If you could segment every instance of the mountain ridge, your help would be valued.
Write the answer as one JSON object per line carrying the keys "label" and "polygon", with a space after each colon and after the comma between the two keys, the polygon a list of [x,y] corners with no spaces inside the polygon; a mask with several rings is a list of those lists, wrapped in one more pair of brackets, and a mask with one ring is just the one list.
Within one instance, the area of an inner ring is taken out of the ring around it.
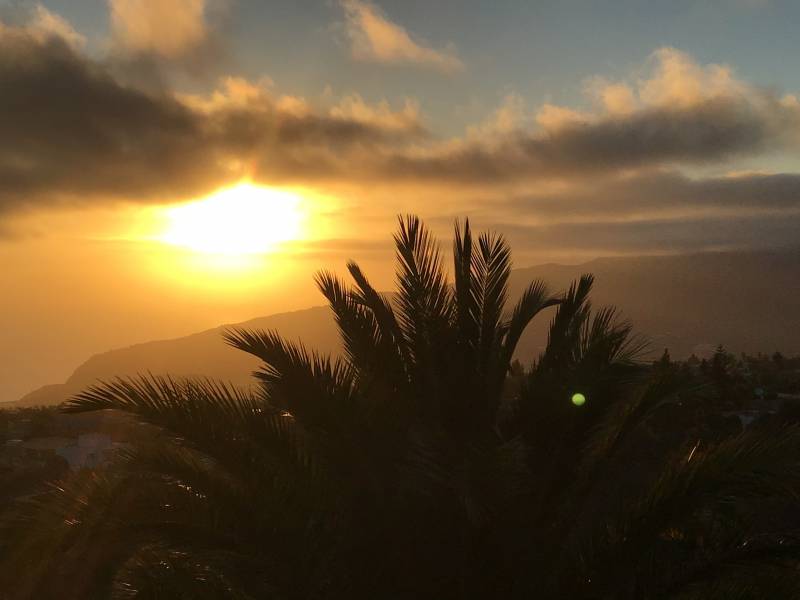
{"label": "mountain ridge", "polygon": [[[549,263],[513,270],[508,295],[515,299],[532,279],[543,279],[553,291],[563,290],[581,273],[592,272],[597,280],[592,298],[594,306],[616,305],[623,317],[633,322],[636,331],[649,337],[653,356],[668,346],[674,357],[684,357],[693,352],[704,354],[720,343],[735,351],[800,353],[800,247],[778,251],[742,251],[673,255],[599,258],[576,265]],[[145,342],[96,354],[80,365],[64,383],[46,385],[25,395],[22,399],[0,405],[4,407],[56,404],[98,380],[144,373],[210,377],[228,380],[237,385],[248,385],[258,360],[225,345],[220,334],[228,327],[275,329],[285,336],[324,353],[338,353],[340,345],[336,326],[327,306],[316,306],[223,325],[181,337]],[[524,362],[531,362],[546,342],[546,331],[552,312],[535,319],[520,342],[517,356]]]}

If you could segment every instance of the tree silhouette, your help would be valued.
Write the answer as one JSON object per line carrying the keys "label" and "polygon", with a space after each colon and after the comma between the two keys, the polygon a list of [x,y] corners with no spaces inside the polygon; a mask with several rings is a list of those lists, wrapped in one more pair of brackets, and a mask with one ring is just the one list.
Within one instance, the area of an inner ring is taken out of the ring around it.
{"label": "tree silhouette", "polygon": [[[510,311],[506,309],[511,258],[504,238],[486,233],[474,239],[468,222],[455,227],[453,283],[448,282],[436,241],[416,217],[401,218],[397,236],[397,291],[391,298],[376,292],[356,263],[348,263],[352,286],[326,271],[316,277],[340,328],[344,357],[324,357],[269,331],[228,330],[226,342],[261,359],[257,392],[240,391],[213,381],[144,377],[100,383],[65,403],[66,412],[120,409],[159,429],[154,439],[125,451],[107,471],[86,473],[21,506],[4,530],[2,580],[16,577],[11,597],[229,598],[595,598],[726,597],[797,592],[791,569],[798,547],[791,531],[765,531],[754,525],[759,502],[789,502],[800,492],[800,436],[795,429],[750,432],[714,445],[695,439],[667,449],[656,444],[649,423],[654,413],[671,403],[691,401],[693,392],[672,378],[658,377],[637,360],[642,344],[611,309],[592,310],[589,300],[593,279],[587,274],[556,298],[541,281],[530,284]],[[504,391],[519,336],[540,312],[556,305],[546,346],[511,399]]]}

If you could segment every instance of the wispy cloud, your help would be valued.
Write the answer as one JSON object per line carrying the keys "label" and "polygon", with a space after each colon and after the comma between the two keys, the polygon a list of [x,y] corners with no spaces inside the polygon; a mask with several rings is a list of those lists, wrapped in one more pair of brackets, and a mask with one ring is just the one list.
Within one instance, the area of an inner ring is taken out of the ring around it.
{"label": "wispy cloud", "polygon": [[179,58],[199,47],[208,39],[209,31],[206,19],[206,0],[109,0],[110,22],[114,40],[120,47],[134,54],[156,54],[173,59]]}
{"label": "wispy cloud", "polygon": [[341,0],[341,5],[345,11],[346,23],[346,31],[353,57],[358,60],[388,64],[410,64],[450,73],[464,70],[464,65],[452,46],[441,49],[437,49],[414,37],[403,27],[389,20],[378,6],[365,0]]}
{"label": "wispy cloud", "polygon": [[13,28],[0,20],[0,34],[13,30],[22,31],[33,38],[41,42],[45,41],[50,38],[57,38],[75,50],[80,50],[84,48],[87,41],[85,36],[80,33],[63,17],[49,10],[39,3],[29,7],[9,7],[2,13],[10,15],[10,21],[14,24]]}
{"label": "wispy cloud", "polygon": [[40,4],[34,8],[33,17],[29,26],[29,30],[40,36],[45,37],[52,35],[58,36],[75,49],[82,49],[86,44],[86,37],[74,29],[68,21],[59,15],[50,11]]}
{"label": "wispy cloud", "polygon": [[198,80],[213,81],[231,64],[231,54],[225,25],[231,0],[107,0],[109,11],[109,25],[111,32],[111,53],[107,61],[114,67],[114,74],[126,83],[153,89],[164,87],[171,74],[186,74]]}

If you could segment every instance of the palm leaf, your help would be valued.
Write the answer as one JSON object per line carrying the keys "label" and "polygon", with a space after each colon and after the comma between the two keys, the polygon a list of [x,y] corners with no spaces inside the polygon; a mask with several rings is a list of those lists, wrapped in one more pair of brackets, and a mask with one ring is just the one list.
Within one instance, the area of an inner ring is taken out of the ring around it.
{"label": "palm leaf", "polygon": [[533,281],[526,289],[515,306],[505,327],[507,331],[503,346],[503,362],[510,364],[519,341],[524,331],[533,319],[543,310],[549,307],[561,305],[562,299],[549,295],[546,285],[540,281]]}
{"label": "palm leaf", "polygon": [[465,357],[466,361],[471,359],[479,344],[480,328],[480,310],[475,289],[476,284],[473,273],[473,259],[474,245],[468,218],[463,224],[463,232],[457,221],[455,229],[453,253],[454,259],[454,278],[455,312],[456,325],[459,333],[458,338],[464,352],[468,353]]}
{"label": "palm leaf", "polygon": [[562,298],[555,316],[552,321],[549,329],[546,350],[539,359],[537,365],[537,370],[541,371],[545,370],[556,371],[566,368],[573,362],[575,348],[579,347],[580,334],[590,310],[590,305],[588,297],[593,285],[594,279],[593,275],[583,275],[578,281],[573,282]]}
{"label": "palm leaf", "polygon": [[681,454],[665,471],[651,489],[633,509],[626,511],[614,529],[617,541],[615,555],[628,555],[669,528],[683,526],[704,510],[719,514],[725,514],[744,501],[767,498],[784,498],[796,500],[800,491],[800,431],[795,426],[776,430],[750,430],[705,450],[696,445]]}
{"label": "palm leaf", "polygon": [[341,434],[353,420],[358,418],[359,410],[352,370],[338,359],[333,361],[314,352],[308,352],[302,344],[293,344],[283,339],[275,332],[259,331],[248,331],[234,328],[227,331],[224,335],[226,342],[261,359],[265,364],[254,374],[263,384],[266,397],[271,405],[288,412],[303,425],[305,429]]}
{"label": "palm leaf", "polygon": [[152,376],[135,378],[119,378],[110,382],[99,383],[78,394],[63,405],[63,411],[70,413],[114,409],[130,413],[147,422],[165,429],[207,452],[230,469],[248,469],[258,465],[263,469],[269,463],[276,464],[273,457],[278,457],[299,468],[310,469],[310,458],[292,420],[279,409],[248,393],[243,392],[223,383],[207,380],[175,380],[167,377]]}

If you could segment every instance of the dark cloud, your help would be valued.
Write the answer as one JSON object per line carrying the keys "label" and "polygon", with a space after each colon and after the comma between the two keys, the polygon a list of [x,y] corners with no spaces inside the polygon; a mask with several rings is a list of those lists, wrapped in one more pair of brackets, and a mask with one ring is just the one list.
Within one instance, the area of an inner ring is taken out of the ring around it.
{"label": "dark cloud", "polygon": [[213,154],[202,151],[198,144],[203,139],[202,126],[189,110],[165,96],[152,97],[120,85],[98,66],[83,59],[56,36],[40,42],[20,30],[0,33],[0,153],[0,202],[5,206],[36,198],[103,194],[133,196],[175,193],[179,181],[188,188],[210,184],[221,174],[214,164]]}
{"label": "dark cloud", "polygon": [[757,108],[750,103],[737,98],[713,98],[689,106],[674,108],[665,107],[645,109],[623,117],[610,117],[596,123],[567,125],[546,138],[527,140],[524,147],[534,164],[546,170],[605,169],[639,167],[667,161],[699,163],[713,162],[740,154],[749,154],[760,151],[778,142],[789,125],[796,130],[800,122],[796,109],[787,110],[776,100],[767,98],[763,108]]}
{"label": "dark cloud", "polygon": [[675,172],[656,172],[618,179],[593,181],[553,193],[510,198],[478,195],[471,203],[472,210],[465,208],[457,213],[427,219],[439,230],[448,230],[456,218],[468,214],[477,225],[504,232],[518,253],[548,256],[592,256],[614,254],[649,254],[682,253],[739,248],[758,249],[800,246],[800,174],[745,174],[728,177],[692,179]]}
{"label": "dark cloud", "polygon": [[513,247],[520,252],[539,252],[551,254],[555,251],[598,255],[622,253],[637,254],[661,254],[738,249],[768,249],[798,246],[797,232],[800,228],[800,213],[783,215],[767,215],[725,218],[714,216],[699,218],[649,219],[631,222],[599,223],[561,223],[550,225],[521,225],[513,223],[497,223],[493,226],[506,233]]}
{"label": "dark cloud", "polygon": [[411,123],[405,128],[388,127],[347,118],[285,111],[264,97],[249,102],[227,103],[204,110],[194,108],[168,94],[151,94],[120,84],[99,64],[84,58],[57,36],[39,40],[22,29],[0,29],[0,209],[62,199],[123,198],[138,201],[171,199],[197,194],[258,169],[276,178],[301,178],[327,172],[325,164],[347,149],[363,150],[373,145],[422,134],[421,126]]}
{"label": "dark cloud", "polygon": [[[698,165],[785,147],[797,140],[800,104],[760,91],[731,92],[680,103],[644,105],[632,111],[570,120],[532,132],[510,129],[483,132],[445,143],[429,139],[414,110],[397,112],[353,100],[348,110],[317,111],[298,98],[285,102],[245,82],[208,98],[180,98],[168,92],[150,92],[122,83],[103,65],[87,58],[57,35],[34,35],[27,28],[0,27],[0,210],[60,200],[125,199],[133,201],[161,201],[198,195],[245,176],[267,183],[350,182],[441,183],[450,186],[477,186],[558,179],[578,190],[587,182],[675,163]],[[629,203],[670,202],[672,197],[743,198],[768,195],[790,203],[795,181],[705,182],[705,189],[679,178],[645,182],[645,190],[622,189]]]}
{"label": "dark cloud", "polygon": [[800,174],[771,174],[747,173],[731,176],[693,179],[674,171],[666,172],[648,172],[629,177],[604,181],[594,181],[589,185],[579,185],[564,192],[511,198],[500,202],[506,211],[518,211],[538,217],[552,219],[577,218],[602,220],[658,211],[665,213],[712,211],[722,209],[733,212],[800,210]]}
{"label": "dark cloud", "polygon": [[498,182],[514,180],[578,177],[663,164],[686,164],[701,165],[721,162],[732,157],[752,155],[794,144],[800,131],[800,109],[782,104],[776,97],[762,94],[757,105],[742,98],[717,97],[677,108],[664,107],[643,109],[624,116],[610,116],[594,121],[568,123],[552,131],[531,133],[515,132],[491,143],[478,140],[452,145],[437,152],[397,155],[385,163],[381,171],[384,176],[408,178],[458,179],[476,182]]}

